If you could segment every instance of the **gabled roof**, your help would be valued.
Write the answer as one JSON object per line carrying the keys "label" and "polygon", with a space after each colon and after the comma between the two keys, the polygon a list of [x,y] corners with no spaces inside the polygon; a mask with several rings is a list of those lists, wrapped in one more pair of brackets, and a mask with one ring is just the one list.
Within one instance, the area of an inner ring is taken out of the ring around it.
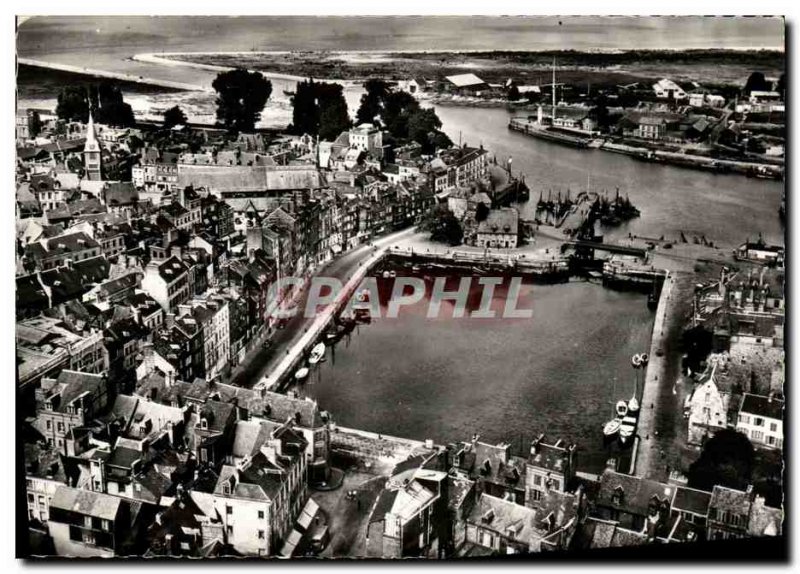
{"label": "gabled roof", "polygon": [[484,80],[481,79],[474,74],[470,73],[466,73],[468,74],[463,74],[451,76],[446,77],[447,80],[453,84],[458,87],[465,87],[481,85],[485,84]]}

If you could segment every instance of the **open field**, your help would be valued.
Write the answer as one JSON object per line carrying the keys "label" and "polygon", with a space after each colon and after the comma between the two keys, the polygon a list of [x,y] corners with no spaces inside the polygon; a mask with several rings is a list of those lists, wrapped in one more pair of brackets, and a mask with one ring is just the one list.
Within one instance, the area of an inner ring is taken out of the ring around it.
{"label": "open field", "polygon": [[490,83],[500,83],[511,77],[533,84],[548,83],[554,57],[558,67],[558,81],[577,84],[590,82],[595,86],[646,81],[667,76],[677,79],[707,82],[713,77],[713,84],[742,84],[753,70],[760,70],[768,77],[777,77],[785,68],[784,52],[772,51],[691,50],[687,51],[636,51],[608,53],[563,51],[529,52],[280,52],[200,53],[173,54],[166,57],[190,62],[223,66],[241,66],[266,72],[290,74],[325,79],[361,80],[377,76],[397,80],[405,80],[413,77],[431,79],[455,74],[474,72]]}

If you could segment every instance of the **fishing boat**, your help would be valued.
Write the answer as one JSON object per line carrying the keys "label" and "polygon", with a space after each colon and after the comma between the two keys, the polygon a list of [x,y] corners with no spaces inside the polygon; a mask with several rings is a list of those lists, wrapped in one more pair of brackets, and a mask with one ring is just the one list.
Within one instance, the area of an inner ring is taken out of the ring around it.
{"label": "fishing boat", "polygon": [[618,401],[615,408],[617,413],[618,417],[622,418],[626,416],[628,412],[628,404],[624,401]]}
{"label": "fishing boat", "polygon": [[321,342],[314,346],[309,357],[309,363],[313,365],[316,364],[324,357],[326,348],[324,343]]}
{"label": "fishing boat", "polygon": [[305,379],[308,375],[309,374],[309,370],[307,367],[303,367],[296,372],[294,376],[296,380],[301,380]]}
{"label": "fishing boat", "polygon": [[611,438],[619,432],[621,424],[621,419],[616,418],[609,421],[604,425],[603,429],[603,433],[606,438]]}

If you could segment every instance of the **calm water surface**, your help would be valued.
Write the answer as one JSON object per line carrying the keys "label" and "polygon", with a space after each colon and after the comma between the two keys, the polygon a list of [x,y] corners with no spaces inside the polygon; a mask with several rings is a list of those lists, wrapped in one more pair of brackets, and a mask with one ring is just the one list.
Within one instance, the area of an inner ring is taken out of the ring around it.
{"label": "calm water surface", "polygon": [[401,313],[397,319],[382,318],[360,327],[350,337],[339,342],[299,391],[318,400],[322,408],[330,410],[340,425],[418,439],[432,438],[439,442],[466,440],[477,432],[486,440],[511,442],[516,448],[542,432],[581,444],[581,467],[588,471],[601,471],[608,455],[599,436],[603,423],[610,418],[613,401],[631,396],[634,383],[630,357],[649,348],[653,316],[643,295],[609,290],[594,284],[579,281],[555,285],[532,285],[521,300],[520,307],[533,309],[533,318],[519,320],[427,319],[423,312]]}

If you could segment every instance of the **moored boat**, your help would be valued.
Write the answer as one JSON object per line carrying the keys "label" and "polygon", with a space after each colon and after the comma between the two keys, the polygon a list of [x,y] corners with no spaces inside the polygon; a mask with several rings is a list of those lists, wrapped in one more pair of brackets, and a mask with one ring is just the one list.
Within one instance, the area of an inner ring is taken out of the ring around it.
{"label": "moored boat", "polygon": [[320,342],[313,348],[309,357],[309,364],[316,364],[324,357],[326,348],[324,343]]}
{"label": "moored boat", "polygon": [[307,367],[303,367],[297,371],[294,376],[296,380],[302,380],[306,378],[308,376],[309,370]]}
{"label": "moored boat", "polygon": [[603,433],[606,438],[612,437],[618,433],[620,429],[621,423],[621,419],[616,418],[609,421],[604,425],[603,429]]}
{"label": "moored boat", "polygon": [[619,435],[620,441],[624,444],[634,435],[637,421],[635,417],[631,416],[627,416],[622,419],[619,430]]}
{"label": "moored boat", "polygon": [[615,408],[617,415],[621,418],[626,416],[628,412],[628,404],[624,401],[618,401]]}

